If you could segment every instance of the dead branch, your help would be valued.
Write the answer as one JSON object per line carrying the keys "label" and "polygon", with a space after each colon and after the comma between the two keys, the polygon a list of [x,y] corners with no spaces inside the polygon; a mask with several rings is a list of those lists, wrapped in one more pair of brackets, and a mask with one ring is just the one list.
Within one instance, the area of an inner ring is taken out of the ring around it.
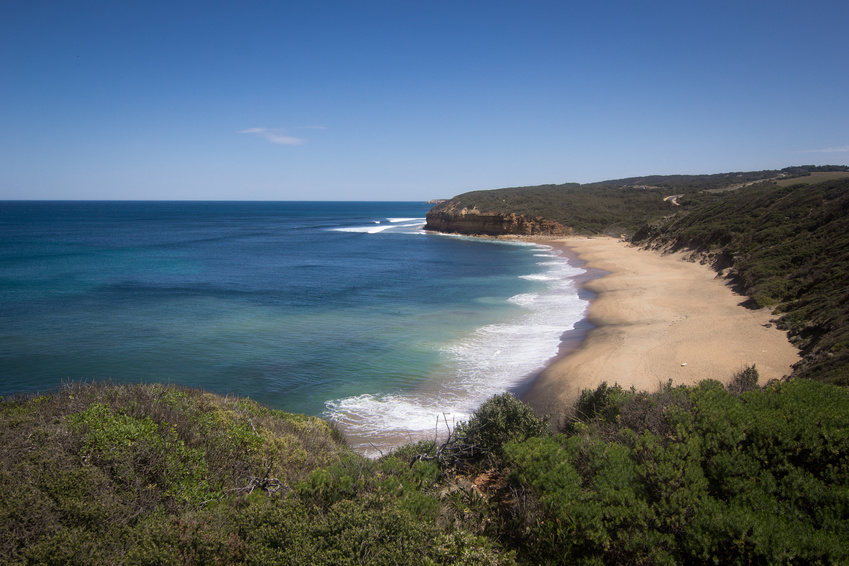
{"label": "dead branch", "polygon": [[[250,495],[256,489],[263,491],[270,497],[282,489],[288,490],[292,489],[284,484],[277,478],[269,477],[273,464],[273,459],[267,469],[263,477],[259,478],[255,476],[248,476],[245,487],[243,487],[227,490],[228,493],[237,492],[241,492]],[[204,501],[200,505],[204,505],[213,501],[220,500],[221,497]]]}
{"label": "dead branch", "polygon": [[[461,441],[458,437],[456,431],[456,427],[452,429],[447,420],[447,415],[443,414],[443,420],[448,433],[443,442],[436,447],[435,455],[431,456],[426,453],[420,453],[415,455],[410,462],[410,466],[419,461],[437,461],[441,467],[446,468],[451,467],[455,467],[457,464],[470,461],[485,453],[483,450],[475,444],[469,444]],[[439,424],[439,417],[437,417],[436,429],[438,430]],[[434,444],[436,444],[436,432],[435,434]]]}

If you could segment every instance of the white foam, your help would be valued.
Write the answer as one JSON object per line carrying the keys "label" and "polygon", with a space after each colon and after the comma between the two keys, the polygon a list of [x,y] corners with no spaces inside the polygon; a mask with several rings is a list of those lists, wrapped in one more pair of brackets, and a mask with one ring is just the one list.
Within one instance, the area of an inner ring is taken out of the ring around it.
{"label": "white foam", "polygon": [[539,281],[552,281],[557,279],[556,274],[542,273],[544,274],[533,274],[521,276],[519,277],[526,280]]}
{"label": "white foam", "polygon": [[406,393],[363,395],[327,402],[327,413],[352,439],[352,446],[366,453],[374,455],[398,442],[433,437],[437,420],[447,419],[449,423],[466,420],[477,407],[490,397],[519,385],[557,355],[563,333],[572,329],[585,315],[587,301],[579,298],[573,277],[585,271],[571,265],[548,248],[540,248],[548,260],[538,263],[545,271],[523,277],[546,284],[543,290],[513,296],[508,300],[526,310],[523,314],[505,322],[481,327],[459,342],[444,345],[440,349],[443,359],[442,376],[421,390]]}
{"label": "white foam", "polygon": [[366,233],[373,234],[382,232],[389,229],[393,227],[392,225],[379,225],[375,226],[367,226],[347,227],[343,227],[333,228],[332,230],[337,232],[360,233]]}
{"label": "white foam", "polygon": [[423,433],[431,433],[434,429],[438,418],[442,420],[447,418],[449,423],[457,423],[468,419],[475,406],[470,404],[462,407],[456,403],[450,403],[448,396],[430,396],[422,394],[387,394],[377,395],[367,394],[327,402],[327,409],[337,422],[353,435],[377,440],[376,445],[381,447],[380,437],[395,437],[401,439],[412,439],[421,438]]}
{"label": "white foam", "polygon": [[390,218],[386,219],[391,223],[412,223],[410,222],[419,223],[423,222],[427,219],[423,218]]}
{"label": "white foam", "polygon": [[374,221],[372,225],[364,226],[351,226],[332,228],[332,231],[352,233],[360,233],[377,234],[388,230],[399,231],[405,231],[408,229],[417,229],[421,227],[426,220],[423,218],[387,218],[388,225],[379,220]]}

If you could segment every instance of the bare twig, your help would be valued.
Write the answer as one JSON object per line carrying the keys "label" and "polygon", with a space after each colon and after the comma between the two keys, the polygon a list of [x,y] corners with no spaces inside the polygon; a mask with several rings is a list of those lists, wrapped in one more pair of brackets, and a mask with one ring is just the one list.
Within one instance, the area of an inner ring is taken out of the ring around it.
{"label": "bare twig", "polygon": [[379,448],[372,443],[370,443],[371,447],[380,453],[381,458],[384,457],[384,452]]}
{"label": "bare twig", "polygon": [[[290,488],[284,484],[277,478],[273,478],[269,477],[273,464],[273,459],[267,469],[265,475],[261,478],[254,476],[249,476],[244,487],[227,490],[227,492],[243,492],[249,496],[256,488],[266,492],[269,497],[283,489],[289,490]],[[207,500],[201,503],[202,505],[221,498]]]}
{"label": "bare twig", "polygon": [[[443,442],[437,445],[435,455],[431,456],[425,453],[416,454],[411,460],[410,467],[417,461],[437,461],[441,467],[446,468],[455,466],[460,463],[472,460],[476,457],[485,453],[477,444],[469,444],[461,441],[457,436],[456,427],[452,429],[448,422],[447,415],[443,413],[443,420],[447,431],[447,435]],[[437,423],[436,430],[438,430],[439,425],[437,416]],[[433,442],[436,444],[436,437]]]}

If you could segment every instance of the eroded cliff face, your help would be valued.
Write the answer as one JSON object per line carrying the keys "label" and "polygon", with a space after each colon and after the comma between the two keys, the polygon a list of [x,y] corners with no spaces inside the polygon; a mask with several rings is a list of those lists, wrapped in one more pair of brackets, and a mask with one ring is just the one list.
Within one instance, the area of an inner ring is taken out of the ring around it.
{"label": "eroded cliff face", "polygon": [[540,217],[530,218],[512,213],[482,212],[476,208],[456,208],[449,206],[438,206],[427,213],[425,229],[440,232],[473,235],[487,235],[491,236],[508,235],[570,235],[574,233],[572,229],[553,221],[546,220]]}

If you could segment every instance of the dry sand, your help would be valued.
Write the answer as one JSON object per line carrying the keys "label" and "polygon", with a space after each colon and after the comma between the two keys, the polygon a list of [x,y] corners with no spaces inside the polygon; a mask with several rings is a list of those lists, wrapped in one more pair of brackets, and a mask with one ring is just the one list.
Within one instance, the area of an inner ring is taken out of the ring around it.
{"label": "dry sand", "polygon": [[651,392],[671,379],[674,384],[693,384],[705,379],[714,379],[726,382],[747,365],[756,365],[762,383],[791,374],[791,365],[800,359],[798,351],[788,340],[786,334],[770,323],[774,317],[768,309],[752,310],[741,305],[747,298],[737,294],[709,267],[684,260],[682,256],[642,250],[612,237],[557,239],[545,243],[568,248],[590,267],[611,273],[585,283],[585,287],[597,294],[589,309],[589,321],[595,325],[578,348],[559,357],[540,373],[523,398],[541,413],[559,414],[579,396],[582,389],[595,388],[604,381]]}

